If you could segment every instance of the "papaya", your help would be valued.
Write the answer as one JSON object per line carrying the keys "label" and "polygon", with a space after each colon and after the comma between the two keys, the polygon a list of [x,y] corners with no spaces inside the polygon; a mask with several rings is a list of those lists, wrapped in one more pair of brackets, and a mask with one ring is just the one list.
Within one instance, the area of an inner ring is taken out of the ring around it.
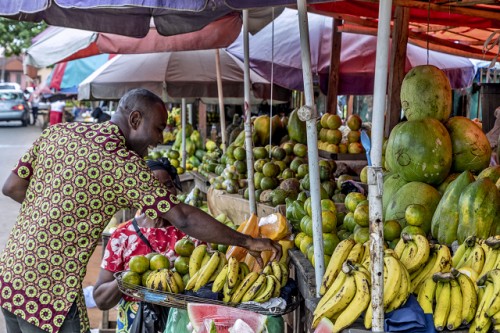
{"label": "papaya", "polygon": [[493,166],[486,168],[480,172],[478,176],[477,175],[477,179],[489,178],[492,182],[496,183],[500,177],[500,165],[495,165],[497,166]]}
{"label": "papaya", "polygon": [[459,219],[457,236],[460,244],[469,236],[475,236],[482,239],[488,238],[492,230],[496,230],[496,226],[494,222],[497,221],[497,215],[500,214],[500,194],[494,183],[488,178],[483,178],[477,180],[466,187],[460,197],[458,206],[459,208]]}
{"label": "papaya", "polygon": [[266,238],[270,238],[272,240],[278,240],[282,239],[287,236],[291,234],[291,229],[288,224],[285,217],[278,212],[261,218],[259,222],[259,229],[260,235]]}
{"label": "papaya", "polygon": [[[253,237],[257,237],[259,233],[258,217],[254,214],[252,214],[249,219],[245,221],[238,226],[237,231]],[[243,261],[248,251],[244,248],[237,246],[229,246],[226,252],[226,258],[235,257],[239,261]]]}
{"label": "papaya", "polygon": [[303,144],[307,144],[307,138],[306,123],[299,119],[297,110],[293,110],[290,114],[288,121],[287,130],[288,128],[288,134],[290,139]]}
{"label": "papaya", "polygon": [[[244,145],[245,137],[245,131],[241,130],[237,135],[232,144],[237,147],[240,147]],[[233,131],[234,133],[234,130]]]}
{"label": "papaya", "polygon": [[437,185],[443,182],[449,173],[452,163],[452,145],[450,136],[445,126],[440,122],[433,118],[425,118],[421,120],[408,121],[400,123],[394,127],[390,134],[386,150],[385,159],[391,171],[399,173],[405,180],[409,182],[413,181],[422,182],[433,185]]}
{"label": "papaya", "polygon": [[413,68],[406,74],[401,86],[400,96],[402,108],[405,115],[408,120],[420,120],[429,117],[433,118],[443,122],[449,118],[452,110],[452,92],[449,80],[445,73],[437,67],[432,65],[421,65]]}
{"label": "papaya", "polygon": [[451,243],[457,239],[457,231],[459,220],[459,211],[458,207],[461,194],[467,186],[475,181],[474,177],[470,171],[464,171],[453,181],[450,184],[444,193],[436,209],[432,218],[431,228],[432,236],[441,244],[451,245]]}
{"label": "papaya", "polygon": [[383,208],[383,216],[385,216],[385,212],[389,203],[393,197],[396,192],[404,185],[409,183],[403,179],[400,175],[396,173],[391,173],[388,177],[384,177],[383,190],[382,202]]}
{"label": "papaya", "polygon": [[409,182],[401,187],[392,197],[386,209],[384,220],[396,220],[400,223],[402,228],[406,227],[405,213],[407,206],[411,204],[419,204],[427,208],[425,216],[423,216],[423,223],[421,227],[427,235],[431,229],[431,223],[433,215],[439,203],[441,196],[435,188],[427,184],[420,182]]}
{"label": "papaya", "polygon": [[263,116],[259,116],[254,120],[253,125],[254,129],[254,133],[256,133],[257,138],[257,142],[254,142],[257,144],[261,146],[265,146],[265,145],[269,144],[270,134],[270,127],[271,121],[270,117],[266,115],[261,115]]}
{"label": "papaya", "polygon": [[489,142],[485,134],[473,121],[465,117],[460,116],[456,116],[449,119],[445,124],[451,138],[453,159],[452,160],[452,170],[455,172],[461,172],[469,169],[472,173],[477,173],[489,166],[492,150]]}
{"label": "papaya", "polygon": [[437,186],[437,190],[439,191],[441,195],[443,195],[448,187],[460,174],[461,173],[450,173],[442,183]]}

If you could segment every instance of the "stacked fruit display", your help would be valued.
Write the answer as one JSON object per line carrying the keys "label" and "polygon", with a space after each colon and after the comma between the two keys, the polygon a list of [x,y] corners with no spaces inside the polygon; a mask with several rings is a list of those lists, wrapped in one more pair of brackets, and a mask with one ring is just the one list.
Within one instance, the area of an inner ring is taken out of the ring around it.
{"label": "stacked fruit display", "polygon": [[340,129],[342,125],[342,120],[338,115],[334,114],[325,113],[320,120],[318,128],[319,129],[318,136],[318,149],[326,151],[330,153],[345,153],[356,154],[363,153],[364,149],[360,142],[361,132],[360,132],[362,121],[358,115],[350,115],[347,120],[346,123],[348,130],[345,138],[343,138],[343,134]]}
{"label": "stacked fruit display", "polygon": [[137,255],[132,257],[129,262],[129,270],[122,275],[122,280],[127,283],[135,285],[144,286],[156,290],[174,292],[176,293],[184,290],[184,286],[181,275],[174,270],[170,270],[170,261],[165,255],[158,253],[150,253],[146,255]]}

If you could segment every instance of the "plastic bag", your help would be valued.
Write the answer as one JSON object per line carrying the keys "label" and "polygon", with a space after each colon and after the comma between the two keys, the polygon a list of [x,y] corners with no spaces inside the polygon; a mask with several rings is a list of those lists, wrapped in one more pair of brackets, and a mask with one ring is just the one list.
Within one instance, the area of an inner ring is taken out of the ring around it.
{"label": "plastic bag", "polygon": [[171,308],[169,314],[167,323],[163,333],[189,333],[192,332],[186,328],[189,323],[189,318],[186,310],[183,309]]}
{"label": "plastic bag", "polygon": [[168,319],[169,308],[150,303],[144,302],[140,302],[136,317],[133,322],[130,328],[129,333],[162,333],[167,323]]}

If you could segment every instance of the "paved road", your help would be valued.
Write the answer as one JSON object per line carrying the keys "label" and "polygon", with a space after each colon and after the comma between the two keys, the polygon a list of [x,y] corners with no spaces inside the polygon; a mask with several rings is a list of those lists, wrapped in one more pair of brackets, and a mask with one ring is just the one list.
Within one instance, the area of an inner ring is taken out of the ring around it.
{"label": "paved road", "polygon": [[[17,161],[21,156],[31,145],[38,137],[41,133],[41,128],[37,126],[20,127],[20,123],[13,122],[5,123],[0,123],[0,187],[1,187]],[[2,213],[2,223],[0,227],[0,250],[3,250],[6,244],[8,236],[15,223],[20,205],[11,199],[3,195],[0,190],[0,210]],[[6,332],[3,316],[0,311],[0,332]]]}

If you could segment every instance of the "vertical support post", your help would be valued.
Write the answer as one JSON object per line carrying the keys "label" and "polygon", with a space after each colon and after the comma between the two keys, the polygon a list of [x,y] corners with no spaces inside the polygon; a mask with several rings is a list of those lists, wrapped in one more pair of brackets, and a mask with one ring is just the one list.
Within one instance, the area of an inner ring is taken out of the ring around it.
{"label": "vertical support post", "polygon": [[339,77],[340,58],[341,50],[341,45],[342,33],[338,31],[338,27],[342,24],[343,21],[336,18],[332,20],[332,28],[330,64],[330,69],[328,85],[327,106],[327,112],[333,114],[337,114],[338,104],[337,99],[338,95]]}
{"label": "vertical support post", "polygon": [[306,0],[297,0],[301,49],[302,64],[304,87],[305,105],[299,109],[299,118],[306,122],[306,126],[308,150],[308,158],[312,212],[313,235],[315,270],[316,294],[318,298],[322,279],[325,270],[324,259],[324,250],[323,245],[320,186],[317,139],[317,127],[316,123],[318,116],[314,101],[313,80],[312,73],[309,36],[308,20],[306,6]]}
{"label": "vertical support post", "polygon": [[254,165],[253,157],[252,126],[250,100],[250,81],[249,58],[249,52],[248,11],[246,8],[243,12],[243,27],[244,61],[244,121],[246,158],[247,160],[247,173],[249,197],[249,208],[250,214],[257,214],[257,210],[255,194],[254,173],[253,165]]}
{"label": "vertical support post", "polygon": [[185,171],[186,169],[186,161],[187,157],[186,148],[186,102],[185,98],[182,98],[181,103],[181,132],[182,138],[181,149],[182,163],[182,167]]}
{"label": "vertical support post", "polygon": [[207,122],[206,113],[207,109],[205,104],[203,102],[199,101],[198,106],[198,125],[200,134],[203,140],[203,143],[207,138]]}
{"label": "vertical support post", "polygon": [[226,125],[224,105],[223,96],[222,81],[221,77],[220,54],[219,48],[215,50],[216,56],[216,74],[217,82],[218,98],[220,114],[220,122],[221,122],[220,126],[222,142],[222,147],[224,154],[226,151],[227,140],[226,135]]}
{"label": "vertical support post", "polygon": [[372,166],[368,168],[368,182],[369,188],[368,192],[370,224],[370,248],[372,284],[372,306],[373,310],[372,327],[373,332],[384,332],[384,305],[383,307],[384,279],[383,260],[384,252],[383,243],[384,239],[383,232],[382,199],[383,178],[381,165],[382,157],[382,149],[384,125],[384,117],[386,100],[389,48],[390,26],[391,20],[392,0],[381,0],[379,4],[379,12],[377,44],[374,92],[374,109],[372,123],[372,147],[371,154]]}

